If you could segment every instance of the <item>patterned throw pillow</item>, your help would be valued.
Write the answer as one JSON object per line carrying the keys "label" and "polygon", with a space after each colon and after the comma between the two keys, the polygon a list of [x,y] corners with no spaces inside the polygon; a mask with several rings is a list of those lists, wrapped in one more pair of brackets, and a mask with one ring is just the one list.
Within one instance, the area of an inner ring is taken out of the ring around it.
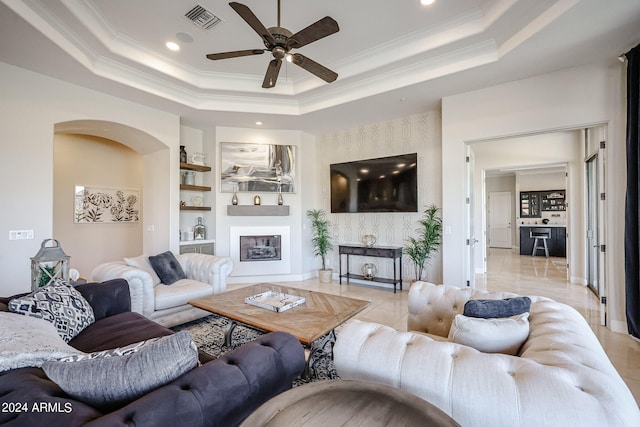
{"label": "patterned throw pillow", "polygon": [[156,337],[134,343],[121,347],[90,353],[76,354],[61,358],[56,361],[61,362],[74,362],[112,357],[127,356],[140,351],[146,345],[148,345],[160,339],[160,337]]}
{"label": "patterned throw pillow", "polygon": [[8,301],[9,311],[46,320],[53,324],[64,341],[68,342],[84,329],[95,321],[93,309],[87,301],[79,292],[62,280],[57,281],[37,290],[26,296]]}

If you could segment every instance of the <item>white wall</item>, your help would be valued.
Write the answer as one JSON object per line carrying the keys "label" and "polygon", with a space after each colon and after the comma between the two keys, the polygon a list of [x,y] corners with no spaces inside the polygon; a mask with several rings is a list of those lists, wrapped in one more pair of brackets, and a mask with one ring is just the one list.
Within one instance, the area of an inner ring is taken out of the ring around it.
{"label": "white wall", "polygon": [[610,326],[614,331],[626,331],[624,308],[624,252],[623,241],[624,225],[625,151],[621,82],[622,70],[620,63],[608,65],[594,65],[570,69],[444,98],[442,102],[443,168],[443,210],[446,227],[450,227],[451,233],[444,236],[443,259],[444,283],[462,287],[465,279],[463,275],[465,259],[460,255],[466,253],[465,194],[465,147],[468,142],[496,138],[583,127],[604,123],[608,124],[609,138],[607,152],[607,198],[608,206],[607,227],[607,277]]}
{"label": "white wall", "polygon": [[[141,131],[158,145],[144,154],[144,187],[149,190],[143,206],[143,224],[155,224],[155,232],[145,232],[144,249],[150,252],[168,248],[177,249],[178,235],[170,236],[169,229],[178,230],[178,209],[179,117],[2,63],[0,64],[0,124],[3,140],[0,144],[0,179],[2,183],[2,207],[0,211],[0,271],[4,272],[0,287],[0,294],[9,295],[30,289],[30,259],[38,250],[43,239],[51,238],[53,231],[53,141],[56,124],[76,120],[93,120],[124,125]],[[9,230],[34,230],[34,239],[9,241]],[[99,242],[94,242],[88,250],[99,250]]]}
{"label": "white wall", "polygon": [[[441,206],[442,192],[440,114],[436,111],[422,113],[321,135],[318,144],[318,154],[319,166],[316,181],[320,183],[320,207],[326,211],[332,224],[335,244],[352,243],[360,244],[362,235],[371,234],[377,236],[377,245],[392,246],[403,246],[409,235],[413,235],[418,221],[426,207],[431,204]],[[375,213],[357,214],[353,213],[331,214],[329,164],[415,152],[418,154],[418,213]],[[380,277],[393,277],[393,265],[389,259],[355,257],[352,272],[359,274],[361,264],[368,262],[374,263],[378,268]],[[427,279],[435,283],[440,283],[442,279],[441,253],[437,252],[427,268]],[[406,281],[415,277],[414,268],[406,255],[403,259],[403,276]],[[336,249],[331,254],[329,260],[335,270],[338,266],[338,253]]]}

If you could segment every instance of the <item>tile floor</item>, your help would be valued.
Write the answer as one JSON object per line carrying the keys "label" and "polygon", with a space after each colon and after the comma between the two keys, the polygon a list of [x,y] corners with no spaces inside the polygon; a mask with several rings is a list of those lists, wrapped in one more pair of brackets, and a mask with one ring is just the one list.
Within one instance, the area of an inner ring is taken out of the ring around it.
{"label": "tile floor", "polygon": [[[640,343],[627,335],[614,333],[599,324],[599,307],[597,297],[585,287],[566,282],[566,260],[562,258],[551,258],[522,256],[509,249],[492,249],[488,253],[487,274],[476,276],[476,287],[490,291],[507,291],[525,295],[542,295],[570,305],[580,312],[586,318],[612,362],[629,387],[636,399],[640,404]],[[360,284],[340,285],[337,280],[329,284],[321,284],[316,278],[299,282],[281,283],[285,285],[356,298],[369,300],[372,304],[356,316],[357,319],[385,324],[399,330],[406,330],[408,312],[407,303],[408,292],[406,288],[394,295],[390,289]],[[249,284],[237,284],[227,286],[232,289]]]}

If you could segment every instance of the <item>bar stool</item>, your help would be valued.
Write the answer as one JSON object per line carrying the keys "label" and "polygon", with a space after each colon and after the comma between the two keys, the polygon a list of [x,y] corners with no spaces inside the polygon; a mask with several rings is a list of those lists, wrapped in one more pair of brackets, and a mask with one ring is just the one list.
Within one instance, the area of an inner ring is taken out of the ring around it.
{"label": "bar stool", "polygon": [[[547,243],[547,239],[551,238],[551,228],[530,228],[530,238],[535,239],[532,253],[532,257],[536,255],[536,251],[543,249],[547,258],[549,257],[549,255]],[[542,241],[542,246],[539,245],[540,241]]]}

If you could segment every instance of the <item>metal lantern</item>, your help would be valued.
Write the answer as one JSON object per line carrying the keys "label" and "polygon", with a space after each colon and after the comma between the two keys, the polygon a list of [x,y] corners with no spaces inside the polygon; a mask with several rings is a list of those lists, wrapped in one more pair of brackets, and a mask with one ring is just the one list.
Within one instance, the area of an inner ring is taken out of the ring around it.
{"label": "metal lantern", "polygon": [[[34,257],[31,257],[31,289],[34,290],[54,282],[58,279],[69,280],[69,262],[70,256],[66,255],[57,239],[44,239],[40,249]],[[53,242],[53,246],[46,246],[48,242]]]}

